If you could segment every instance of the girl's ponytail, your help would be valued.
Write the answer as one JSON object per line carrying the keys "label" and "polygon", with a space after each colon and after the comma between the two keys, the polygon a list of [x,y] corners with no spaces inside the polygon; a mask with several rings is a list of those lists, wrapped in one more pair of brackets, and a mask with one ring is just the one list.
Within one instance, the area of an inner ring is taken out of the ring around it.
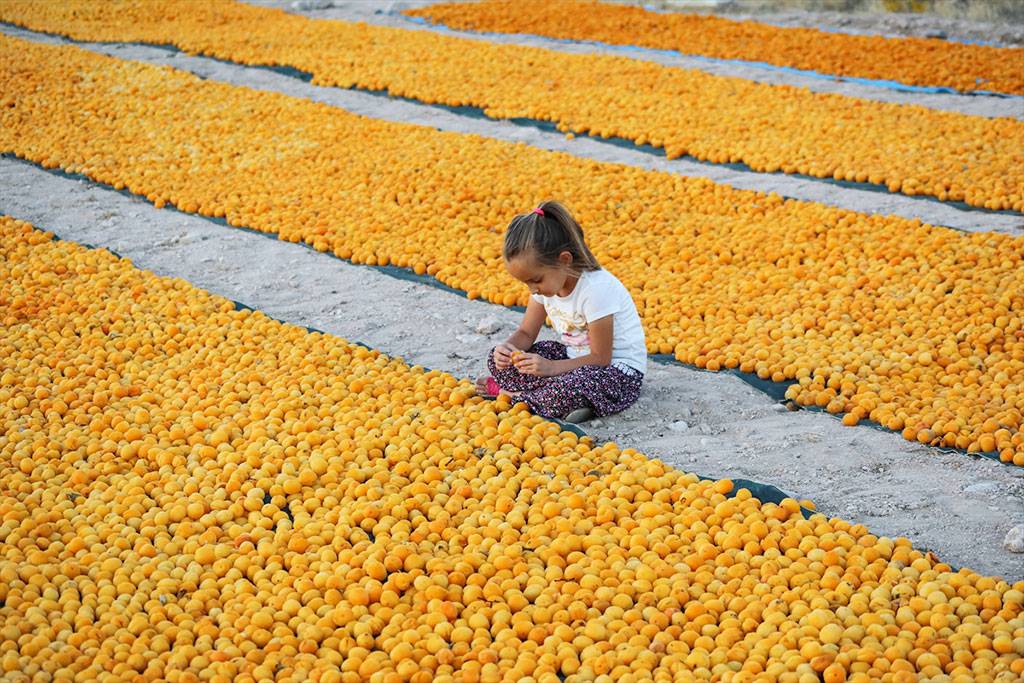
{"label": "girl's ponytail", "polygon": [[600,270],[601,266],[586,244],[582,229],[565,206],[556,201],[545,201],[534,210],[515,216],[506,231],[503,254],[506,261],[528,252],[532,252],[541,266],[554,266],[558,264],[558,256],[563,252],[569,252],[573,258],[571,269],[577,273]]}

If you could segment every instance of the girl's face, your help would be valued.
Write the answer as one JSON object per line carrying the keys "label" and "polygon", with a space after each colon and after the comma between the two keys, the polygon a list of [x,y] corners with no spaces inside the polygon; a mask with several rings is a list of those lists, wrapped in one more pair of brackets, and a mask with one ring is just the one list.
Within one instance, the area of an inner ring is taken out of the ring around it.
{"label": "girl's face", "polygon": [[566,296],[572,292],[578,278],[570,269],[573,259],[572,254],[564,250],[559,256],[557,265],[546,266],[539,264],[535,256],[531,253],[520,254],[506,261],[506,266],[510,274],[527,285],[531,293],[546,296]]}

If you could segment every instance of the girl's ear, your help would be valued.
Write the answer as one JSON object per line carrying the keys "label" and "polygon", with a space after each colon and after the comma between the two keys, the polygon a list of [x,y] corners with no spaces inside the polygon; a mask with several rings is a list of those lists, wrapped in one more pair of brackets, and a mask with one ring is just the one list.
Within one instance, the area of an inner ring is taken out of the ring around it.
{"label": "girl's ear", "polygon": [[562,251],[558,257],[558,263],[562,266],[567,267],[572,265],[573,261],[573,256],[571,252],[567,251]]}

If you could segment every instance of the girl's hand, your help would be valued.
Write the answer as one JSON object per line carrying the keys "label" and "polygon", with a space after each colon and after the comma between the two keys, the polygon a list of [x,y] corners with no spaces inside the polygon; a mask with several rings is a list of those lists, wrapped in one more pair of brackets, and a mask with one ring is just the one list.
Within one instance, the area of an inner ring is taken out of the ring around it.
{"label": "girl's hand", "polygon": [[505,369],[511,365],[513,354],[521,353],[518,349],[504,341],[495,347],[493,355],[496,367],[500,370]]}
{"label": "girl's hand", "polygon": [[515,362],[515,366],[522,374],[533,375],[543,377],[550,376],[554,374],[553,362],[537,354],[523,353],[517,356]]}

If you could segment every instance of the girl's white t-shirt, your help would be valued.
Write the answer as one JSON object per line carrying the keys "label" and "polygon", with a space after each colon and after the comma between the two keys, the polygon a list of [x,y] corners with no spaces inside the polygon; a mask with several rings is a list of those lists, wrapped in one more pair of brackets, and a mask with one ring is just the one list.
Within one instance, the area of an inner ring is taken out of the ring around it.
{"label": "girl's white t-shirt", "polygon": [[573,358],[590,354],[589,324],[609,315],[613,315],[612,365],[623,364],[641,373],[647,373],[647,353],[644,332],[635,304],[627,289],[614,275],[603,269],[595,271],[584,271],[580,276],[572,292],[566,297],[534,294],[532,298],[544,306],[546,313],[562,343],[566,345],[568,357]]}

